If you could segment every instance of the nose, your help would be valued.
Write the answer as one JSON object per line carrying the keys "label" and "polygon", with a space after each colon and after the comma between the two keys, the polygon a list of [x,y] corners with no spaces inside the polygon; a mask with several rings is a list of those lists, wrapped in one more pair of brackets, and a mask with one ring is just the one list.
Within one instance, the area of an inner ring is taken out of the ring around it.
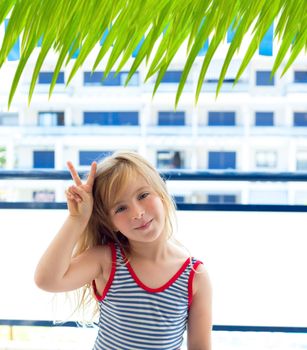
{"label": "nose", "polygon": [[133,207],[133,219],[137,220],[142,218],[144,215],[144,209],[141,205],[137,204],[136,203]]}

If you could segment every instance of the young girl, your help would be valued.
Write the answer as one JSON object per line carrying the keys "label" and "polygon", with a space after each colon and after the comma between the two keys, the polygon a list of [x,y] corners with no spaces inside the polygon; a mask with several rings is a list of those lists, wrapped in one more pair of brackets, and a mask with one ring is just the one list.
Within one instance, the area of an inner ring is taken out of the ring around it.
{"label": "young girl", "polygon": [[80,304],[85,303],[91,285],[96,299],[99,305],[99,329],[93,350],[172,349],[179,349],[182,344],[184,331],[187,329],[188,350],[211,350],[211,288],[207,272],[201,262],[189,257],[175,244],[171,238],[175,213],[175,207],[164,182],[157,171],[141,156],[132,152],[117,152],[97,165],[94,161],[86,182],[82,182],[71,162],[67,163],[75,185],[69,187],[66,192],[69,214],[64,224],[39,261],[35,274],[35,282],[42,289],[52,292],[61,292],[84,288]]}

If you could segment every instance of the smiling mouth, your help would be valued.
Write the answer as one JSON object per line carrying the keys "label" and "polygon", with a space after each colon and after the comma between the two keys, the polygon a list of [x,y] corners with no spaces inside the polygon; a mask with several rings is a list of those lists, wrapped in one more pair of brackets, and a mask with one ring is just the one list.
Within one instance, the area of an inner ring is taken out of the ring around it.
{"label": "smiling mouth", "polygon": [[152,218],[151,220],[146,223],[145,224],[141,226],[136,228],[136,229],[140,230],[147,229],[150,225],[153,220]]}

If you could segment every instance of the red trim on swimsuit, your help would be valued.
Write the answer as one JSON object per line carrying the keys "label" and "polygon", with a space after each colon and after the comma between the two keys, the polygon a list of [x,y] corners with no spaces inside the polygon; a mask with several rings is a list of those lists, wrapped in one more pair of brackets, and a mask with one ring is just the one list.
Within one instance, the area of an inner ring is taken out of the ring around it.
{"label": "red trim on swimsuit", "polygon": [[114,243],[110,243],[111,252],[112,256],[112,266],[110,275],[106,285],[101,295],[98,293],[96,284],[95,280],[92,281],[92,285],[94,293],[95,296],[98,301],[102,301],[105,297],[107,293],[110,288],[114,278],[116,270],[116,251]]}
{"label": "red trim on swimsuit", "polygon": [[186,268],[190,262],[190,258],[189,258],[185,261],[181,267],[170,280],[160,287],[156,288],[151,288],[145,285],[137,276],[129,262],[125,255],[123,250],[121,248],[121,252],[122,256],[131,275],[137,284],[143,289],[149,292],[154,293],[161,292],[163,291],[172,285],[179,277]]}

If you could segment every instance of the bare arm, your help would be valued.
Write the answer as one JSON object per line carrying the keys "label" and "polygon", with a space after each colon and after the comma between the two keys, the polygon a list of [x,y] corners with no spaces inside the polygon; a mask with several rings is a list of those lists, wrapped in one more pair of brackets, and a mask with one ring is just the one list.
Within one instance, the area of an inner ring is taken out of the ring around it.
{"label": "bare arm", "polygon": [[41,288],[48,291],[56,292],[72,290],[80,287],[87,283],[97,276],[101,271],[101,265],[97,255],[101,256],[102,247],[95,247],[72,259],[73,250],[78,240],[84,232],[91,214],[93,205],[92,186],[93,186],[96,169],[96,163],[92,163],[90,175],[85,183],[82,182],[72,164],[68,163],[71,174],[76,184],[66,191],[69,214],[60,230],[50,244],[38,263],[35,273],[35,282]]}
{"label": "bare arm", "polygon": [[203,265],[199,265],[193,281],[193,298],[189,313],[188,326],[188,350],[211,350],[211,342],[212,320],[212,289],[208,274]]}

